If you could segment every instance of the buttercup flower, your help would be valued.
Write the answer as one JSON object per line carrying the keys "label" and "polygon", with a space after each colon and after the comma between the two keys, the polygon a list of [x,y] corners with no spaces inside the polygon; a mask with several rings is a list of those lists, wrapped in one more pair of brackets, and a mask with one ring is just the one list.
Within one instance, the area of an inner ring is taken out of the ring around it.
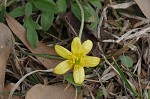
{"label": "buttercup flower", "polygon": [[57,54],[66,59],[66,60],[58,64],[54,69],[54,73],[59,74],[63,74],[67,72],[69,70],[73,68],[73,76],[75,83],[80,84],[84,81],[85,76],[84,67],[94,67],[98,65],[100,61],[100,58],[91,56],[89,56],[85,55],[88,54],[92,48],[93,46],[93,44],[91,40],[84,41],[81,45],[80,37],[79,39],[79,37],[75,37],[72,42],[71,47],[71,52],[65,48],[61,46],[57,45],[55,46],[55,50]]}

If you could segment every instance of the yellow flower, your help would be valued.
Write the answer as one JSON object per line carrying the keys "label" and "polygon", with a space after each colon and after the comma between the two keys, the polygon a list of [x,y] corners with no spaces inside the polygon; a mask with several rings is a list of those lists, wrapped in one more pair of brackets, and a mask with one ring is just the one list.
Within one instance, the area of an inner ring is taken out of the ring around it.
{"label": "yellow flower", "polygon": [[100,58],[91,56],[87,56],[86,54],[88,54],[92,48],[93,46],[93,44],[91,40],[88,40],[84,42],[83,41],[82,45],[79,37],[75,37],[72,42],[71,47],[71,52],[65,48],[61,46],[57,45],[55,46],[55,50],[57,54],[66,59],[66,60],[60,63],[55,67],[54,72],[54,73],[59,74],[63,74],[65,73],[72,68],[73,68],[73,77],[76,84],[82,84],[83,80],[84,82],[85,75],[84,71],[84,67],[94,67],[98,65],[100,61]]}

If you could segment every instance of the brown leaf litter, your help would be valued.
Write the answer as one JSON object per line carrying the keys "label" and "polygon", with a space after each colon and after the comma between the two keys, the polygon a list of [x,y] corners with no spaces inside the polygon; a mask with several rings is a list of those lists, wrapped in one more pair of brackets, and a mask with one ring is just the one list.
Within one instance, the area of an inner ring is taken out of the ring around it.
{"label": "brown leaf litter", "polygon": [[[9,57],[9,55],[14,45],[12,34],[10,30],[5,24],[1,23],[0,24],[0,36],[1,34],[0,39],[0,92],[2,92],[4,87],[5,77],[5,73],[6,69],[7,61]],[[2,95],[1,94],[1,99],[3,99]]]}

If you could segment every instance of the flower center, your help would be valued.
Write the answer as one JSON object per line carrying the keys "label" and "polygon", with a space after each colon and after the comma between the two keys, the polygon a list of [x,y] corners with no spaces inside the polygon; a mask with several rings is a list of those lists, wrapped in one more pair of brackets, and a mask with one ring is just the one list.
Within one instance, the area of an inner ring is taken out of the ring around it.
{"label": "flower center", "polygon": [[73,64],[76,65],[83,65],[84,63],[84,57],[80,56],[74,56],[72,59]]}
{"label": "flower center", "polygon": [[81,58],[77,57],[75,59],[75,64],[79,64],[80,63],[80,59]]}

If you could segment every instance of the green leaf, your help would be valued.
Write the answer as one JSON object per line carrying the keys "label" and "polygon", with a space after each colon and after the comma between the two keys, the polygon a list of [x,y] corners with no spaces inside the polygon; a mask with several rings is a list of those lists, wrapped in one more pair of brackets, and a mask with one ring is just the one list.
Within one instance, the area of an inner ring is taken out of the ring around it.
{"label": "green leaf", "polygon": [[29,1],[25,6],[25,16],[28,17],[29,17],[32,12],[32,5]]}
{"label": "green leaf", "polygon": [[92,23],[91,24],[89,27],[92,31],[93,30],[97,28],[97,25],[99,21],[98,13],[97,15],[96,11],[91,7],[92,6],[88,4],[88,9],[87,9],[91,16],[90,18]]}
{"label": "green leaf", "polygon": [[4,22],[4,17],[6,8],[3,6],[0,12],[0,22]]}
{"label": "green leaf", "polygon": [[92,71],[92,68],[88,67],[86,67],[84,68],[85,72],[86,73]]}
{"label": "green leaf", "polygon": [[[0,95],[9,95],[10,93],[10,91],[2,91],[4,92],[0,92]],[[25,95],[25,94],[18,92],[14,92],[13,95],[20,96],[20,97],[24,95]]]}
{"label": "green leaf", "polygon": [[150,89],[148,89],[148,99],[150,99]]}
{"label": "green leaf", "polygon": [[58,13],[62,13],[66,11],[67,7],[66,0],[59,0],[55,3],[57,4],[58,12]]}
{"label": "green leaf", "polygon": [[[81,12],[79,7],[76,3],[72,3],[71,8],[72,11],[75,16],[81,21]],[[86,9],[85,11],[86,7],[86,6],[81,5],[83,6],[84,14],[85,22],[88,22],[91,15],[90,14]]]}
{"label": "green leaf", "polygon": [[43,12],[41,18],[41,25],[44,31],[47,31],[51,26],[54,18],[54,14],[50,12],[50,13]]}
{"label": "green leaf", "polygon": [[36,30],[31,26],[32,27],[28,27],[27,30],[27,39],[29,43],[33,48],[37,48],[38,44],[38,36]]}
{"label": "green leaf", "polygon": [[34,56],[47,58],[51,59],[64,60],[65,60],[65,59],[61,57],[56,55],[44,54],[40,54],[28,53],[24,53],[28,55],[33,55]]}
{"label": "green leaf", "polygon": [[[99,21],[98,13],[97,15],[96,11],[91,7],[92,6],[88,4],[84,5],[82,3],[83,11],[84,9],[85,22],[91,22],[91,26],[90,24],[89,29],[91,29],[92,30],[97,28],[97,25]],[[71,8],[74,15],[81,21],[81,12],[78,5],[76,3],[72,3],[72,4]]]}
{"label": "green leaf", "polygon": [[58,11],[56,4],[53,3],[47,0],[37,0],[33,2],[36,7],[40,10],[44,12],[51,13],[51,12],[55,13],[59,12]]}
{"label": "green leaf", "polygon": [[130,84],[122,71],[116,62],[115,62],[114,66],[115,68],[118,72],[120,76],[125,83],[126,85],[132,93],[136,96],[140,97],[138,93],[137,93],[135,89],[134,91],[134,89]]}
{"label": "green leaf", "polygon": [[133,66],[133,61],[129,56],[125,56],[123,55],[118,58],[122,61],[121,62],[124,66],[129,68]]}
{"label": "green leaf", "polygon": [[37,30],[41,30],[42,28],[39,24],[34,21],[31,16],[27,18],[26,18],[24,22],[24,27],[27,28],[28,28],[28,24],[31,24],[33,28],[35,28]]}
{"label": "green leaf", "polygon": [[27,34],[26,37],[27,35],[27,40],[30,45],[34,48],[36,48],[38,45],[38,37],[37,33],[35,29],[32,25],[29,18],[28,17],[25,21],[25,26],[27,30]]}
{"label": "green leaf", "polygon": [[28,76],[28,79],[35,84],[39,84],[40,82],[40,81],[36,74],[31,74],[33,75]]}
{"label": "green leaf", "polygon": [[43,28],[37,23],[30,17],[31,18],[29,18],[32,25],[36,30],[41,30]]}
{"label": "green leaf", "polygon": [[102,90],[103,89],[99,88],[96,98],[96,99],[100,99],[102,95],[103,96],[104,95]]}
{"label": "green leaf", "polygon": [[14,9],[12,9],[14,10],[10,12],[9,15],[13,17],[14,18],[18,17],[23,16],[25,12],[25,8],[22,6],[20,6],[18,7]]}
{"label": "green leaf", "polygon": [[89,0],[89,1],[93,6],[98,8],[102,8],[101,0]]}
{"label": "green leaf", "polygon": [[91,30],[92,30],[96,29],[97,25],[97,22],[93,22],[87,27]]}
{"label": "green leaf", "polygon": [[74,82],[73,76],[74,75],[70,74],[65,76],[65,80],[66,80],[71,84],[75,86],[81,86],[83,85],[79,85]]}

